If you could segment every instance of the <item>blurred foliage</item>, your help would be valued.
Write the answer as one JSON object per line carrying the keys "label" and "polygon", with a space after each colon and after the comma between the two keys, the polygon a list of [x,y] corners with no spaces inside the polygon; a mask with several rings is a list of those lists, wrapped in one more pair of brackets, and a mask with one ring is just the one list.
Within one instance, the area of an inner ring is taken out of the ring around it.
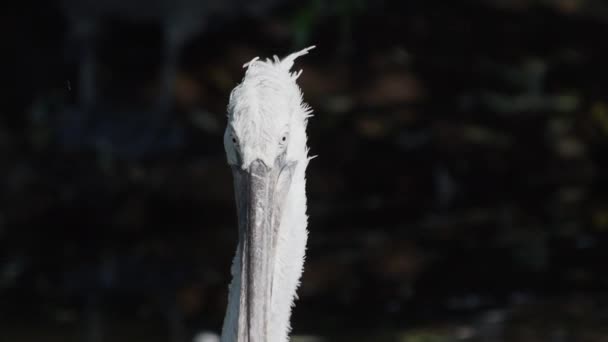
{"label": "blurred foliage", "polygon": [[301,6],[294,14],[291,25],[293,34],[293,39],[295,46],[300,47],[314,44],[312,37],[319,24],[326,20],[334,21],[340,35],[338,43],[342,44],[349,43],[353,33],[353,26],[356,25],[356,19],[360,15],[370,6],[370,2],[365,0],[339,0],[335,1],[319,0],[311,0],[306,4]]}

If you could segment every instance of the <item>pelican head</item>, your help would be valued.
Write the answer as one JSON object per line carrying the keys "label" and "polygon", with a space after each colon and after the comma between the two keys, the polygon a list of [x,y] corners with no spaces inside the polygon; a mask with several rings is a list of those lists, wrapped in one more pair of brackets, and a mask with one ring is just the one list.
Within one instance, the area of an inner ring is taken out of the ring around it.
{"label": "pelican head", "polygon": [[275,56],[273,60],[260,61],[256,58],[243,66],[247,68],[243,81],[231,92],[228,108],[228,123],[224,136],[224,144],[228,162],[232,169],[237,207],[239,244],[233,266],[233,281],[230,289],[229,306],[225,321],[222,340],[232,342],[279,342],[287,339],[290,310],[301,273],[306,239],[306,203],[304,189],[304,171],[309,160],[305,129],[311,109],[302,101],[302,93],[296,82],[301,72],[290,72],[296,58],[305,54],[314,47],[310,47],[281,59]]}

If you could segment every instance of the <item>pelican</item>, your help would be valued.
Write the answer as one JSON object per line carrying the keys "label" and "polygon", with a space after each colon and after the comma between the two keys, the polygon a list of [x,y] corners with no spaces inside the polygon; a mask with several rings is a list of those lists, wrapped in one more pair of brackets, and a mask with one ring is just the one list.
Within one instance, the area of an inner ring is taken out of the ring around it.
{"label": "pelican", "polygon": [[296,82],[302,71],[291,72],[295,59],[309,52],[312,47],[291,54],[281,60],[277,57],[263,61],[255,58],[243,66],[246,70],[243,80],[231,92],[228,107],[228,121],[224,136],[224,145],[228,163],[231,167],[233,176],[238,220],[238,244],[231,270],[233,279],[229,287],[228,304],[221,335],[221,342],[287,342],[290,329],[290,316],[303,268],[307,235],[307,224],[305,182],[305,171],[309,161],[306,130],[307,121],[313,111],[303,100],[302,92]]}

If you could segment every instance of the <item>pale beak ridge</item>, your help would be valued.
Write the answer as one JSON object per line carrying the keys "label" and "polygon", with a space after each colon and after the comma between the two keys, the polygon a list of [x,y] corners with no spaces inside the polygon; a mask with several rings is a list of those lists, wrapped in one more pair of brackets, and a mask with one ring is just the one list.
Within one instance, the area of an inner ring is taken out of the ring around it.
{"label": "pale beak ridge", "polygon": [[235,192],[239,224],[239,246],[241,258],[241,282],[238,337],[238,342],[269,342],[269,329],[268,325],[271,319],[272,288],[276,253],[276,247],[282,212],[296,163],[285,163],[283,154],[275,163],[274,167],[269,167],[260,160],[254,160],[245,171],[234,165],[233,170],[235,186]]}

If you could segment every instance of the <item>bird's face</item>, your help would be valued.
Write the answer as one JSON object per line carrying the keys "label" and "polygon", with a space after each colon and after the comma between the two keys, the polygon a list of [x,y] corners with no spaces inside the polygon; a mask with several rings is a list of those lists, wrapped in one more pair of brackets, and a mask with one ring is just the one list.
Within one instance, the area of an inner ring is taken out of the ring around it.
{"label": "bird's face", "polygon": [[[271,68],[269,64],[252,71],[250,67],[242,83],[233,90],[228,108],[228,124],[223,138],[228,161],[233,172],[239,227],[239,246],[241,258],[241,303],[239,315],[239,335],[245,341],[268,341],[267,323],[270,319],[270,310],[278,237],[282,216],[294,173],[299,161],[307,157],[305,129],[307,111],[301,104],[301,95],[292,75],[285,71]],[[268,67],[265,73],[262,67]]]}

